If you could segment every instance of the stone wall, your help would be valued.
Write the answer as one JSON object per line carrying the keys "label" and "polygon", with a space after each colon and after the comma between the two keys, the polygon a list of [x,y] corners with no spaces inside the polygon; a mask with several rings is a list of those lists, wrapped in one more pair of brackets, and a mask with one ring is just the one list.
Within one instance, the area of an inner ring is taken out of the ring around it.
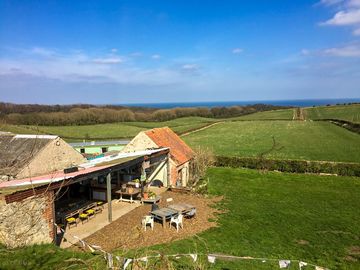
{"label": "stone wall", "polygon": [[54,235],[53,222],[53,215],[54,211],[53,206],[53,191],[48,191],[40,195],[29,197],[21,201],[18,201],[7,204],[3,198],[0,198],[0,242],[10,248],[18,247],[35,244],[46,243],[52,243]]}
{"label": "stone wall", "polygon": [[36,155],[33,159],[17,176],[18,179],[37,176],[39,175],[51,173],[58,170],[62,170],[68,167],[86,162],[86,160],[83,156],[64,141],[60,138],[56,138],[58,139],[52,141],[47,145],[44,148],[41,152]]}

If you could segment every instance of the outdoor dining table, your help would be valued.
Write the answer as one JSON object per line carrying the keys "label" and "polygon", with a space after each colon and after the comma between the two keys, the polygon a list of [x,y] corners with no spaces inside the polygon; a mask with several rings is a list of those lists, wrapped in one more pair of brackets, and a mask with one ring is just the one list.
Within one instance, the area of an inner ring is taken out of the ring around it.
{"label": "outdoor dining table", "polygon": [[178,211],[175,210],[170,208],[164,207],[166,208],[161,208],[157,210],[152,211],[151,214],[155,218],[162,221],[162,222],[163,228],[165,224],[167,219],[169,219],[174,216],[178,215]]}
{"label": "outdoor dining table", "polygon": [[178,212],[178,213],[182,213],[183,214],[189,212],[196,207],[193,207],[195,206],[185,203],[177,203],[175,204],[169,205],[168,208],[172,209]]}
{"label": "outdoor dining table", "polygon": [[[126,189],[125,191],[119,190],[118,189],[115,193],[120,195],[118,202],[126,201],[132,203],[134,203],[135,202],[133,198],[134,197],[138,196],[141,192],[141,190],[136,188],[131,189],[133,190]],[[125,199],[124,200],[123,195],[131,197],[129,198],[131,199]]]}

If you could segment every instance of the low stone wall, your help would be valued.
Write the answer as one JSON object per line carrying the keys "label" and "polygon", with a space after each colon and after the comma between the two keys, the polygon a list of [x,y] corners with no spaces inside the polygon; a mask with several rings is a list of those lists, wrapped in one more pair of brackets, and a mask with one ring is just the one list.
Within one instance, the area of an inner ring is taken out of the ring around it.
{"label": "low stone wall", "polygon": [[52,223],[53,213],[52,192],[48,192],[41,195],[29,197],[21,201],[12,202],[7,204],[4,199],[0,201],[0,242],[6,246],[12,248],[35,244],[46,243],[51,243],[53,240],[53,228]]}

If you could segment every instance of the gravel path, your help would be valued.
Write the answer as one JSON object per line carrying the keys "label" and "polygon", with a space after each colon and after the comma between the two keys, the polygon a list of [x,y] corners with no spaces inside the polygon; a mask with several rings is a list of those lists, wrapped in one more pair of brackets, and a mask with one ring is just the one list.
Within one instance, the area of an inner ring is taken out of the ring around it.
{"label": "gravel path", "polygon": [[148,214],[151,208],[151,205],[144,205],[135,209],[121,217],[85,239],[88,243],[100,246],[106,251],[110,251],[114,249],[129,249],[145,247],[181,239],[194,235],[217,225],[216,222],[210,222],[209,219],[216,219],[216,214],[220,212],[210,206],[222,199],[220,197],[209,199],[199,195],[183,194],[168,191],[162,194],[162,200],[159,207],[167,206],[166,198],[173,198],[173,201],[167,204],[185,202],[194,205],[197,210],[197,214],[195,218],[188,219],[184,219],[184,229],[180,229],[177,234],[175,227],[169,228],[169,223],[163,228],[161,224],[156,222],[153,231],[148,227],[146,233],[141,227],[141,220],[143,216]]}

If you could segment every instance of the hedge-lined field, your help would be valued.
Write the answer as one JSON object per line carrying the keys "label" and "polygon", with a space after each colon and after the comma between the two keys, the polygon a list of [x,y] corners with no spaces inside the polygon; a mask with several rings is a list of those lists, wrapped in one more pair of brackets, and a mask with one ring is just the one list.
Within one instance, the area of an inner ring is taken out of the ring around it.
{"label": "hedge-lined field", "polygon": [[320,107],[306,108],[305,111],[307,120],[308,119],[318,120],[319,119],[337,119],[349,121],[355,123],[360,123],[360,104],[354,104],[352,105],[344,105],[332,106]]}
{"label": "hedge-lined field", "polygon": [[271,148],[273,144],[272,136],[274,136],[277,145],[275,150],[266,155],[265,158],[286,159],[317,160],[326,161],[360,162],[360,135],[354,133],[342,128],[327,122],[295,121],[240,121],[236,122],[224,122],[204,130],[182,137],[191,147],[202,146],[212,149],[216,155],[250,157],[255,157]]}
{"label": "hedge-lined field", "polygon": [[242,116],[234,118],[231,119],[236,120],[291,120],[293,119],[293,115],[294,109],[285,109],[281,110],[276,110],[260,112],[255,113]]}
{"label": "hedge-lined field", "polygon": [[70,126],[38,126],[16,125],[0,125],[0,130],[4,131],[8,131],[20,134],[53,134],[58,135],[69,141],[73,140],[94,139],[106,139],[127,138],[131,138],[137,135],[141,131],[157,127],[168,126],[178,133],[183,133],[198,128],[216,121],[218,121],[213,119],[198,117],[185,117],[163,122],[129,122],[92,125]]}

